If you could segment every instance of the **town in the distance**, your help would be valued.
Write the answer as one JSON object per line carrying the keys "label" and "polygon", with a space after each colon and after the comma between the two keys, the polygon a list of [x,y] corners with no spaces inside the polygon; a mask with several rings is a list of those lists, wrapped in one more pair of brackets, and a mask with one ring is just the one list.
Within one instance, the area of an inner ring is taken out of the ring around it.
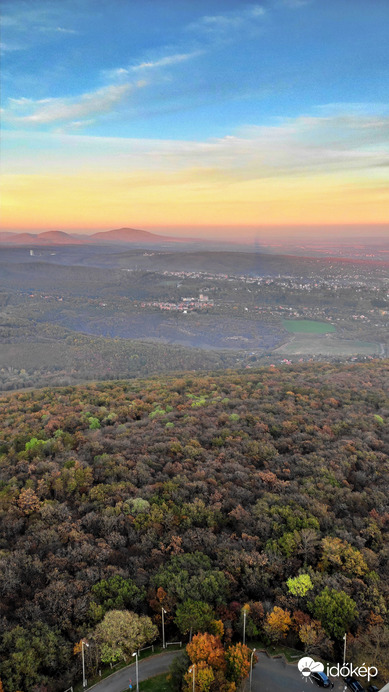
{"label": "town in the distance", "polygon": [[45,384],[72,384],[90,379],[112,379],[172,371],[184,365],[190,370],[279,365],[308,361],[355,362],[388,357],[389,314],[388,245],[383,238],[365,248],[361,243],[337,245],[337,256],[327,256],[323,243],[318,247],[289,246],[283,251],[265,244],[252,247],[228,243],[222,246],[198,240],[172,237],[128,228],[88,235],[73,235],[57,232],[34,234],[5,233],[0,238],[0,287],[2,360],[0,364],[0,386],[4,391]]}
{"label": "town in the distance", "polygon": [[389,310],[387,244],[382,240],[368,249],[354,244],[339,246],[333,255],[321,247],[290,245],[282,251],[266,243],[252,247],[162,236],[130,228],[73,239],[67,234],[4,234],[0,247],[0,434],[2,545],[0,555],[1,689],[12,692],[75,691],[92,686],[96,692],[122,692],[126,689],[172,692],[302,691],[310,683],[339,692],[376,692],[387,683],[389,636],[386,621],[388,546],[388,339]]}

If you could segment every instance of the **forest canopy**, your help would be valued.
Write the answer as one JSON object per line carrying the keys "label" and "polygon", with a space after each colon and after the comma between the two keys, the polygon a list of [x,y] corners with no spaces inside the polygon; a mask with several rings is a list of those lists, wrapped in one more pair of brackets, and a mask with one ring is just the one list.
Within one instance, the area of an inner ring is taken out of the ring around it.
{"label": "forest canopy", "polygon": [[[104,622],[119,610],[144,619],[151,640],[161,623],[161,607],[165,607],[167,633],[186,637],[190,628],[218,636],[222,627],[225,639],[233,644],[242,628],[242,608],[247,605],[247,635],[271,642],[286,641],[312,654],[333,657],[346,631],[353,660],[378,665],[384,675],[388,639],[389,504],[388,361],[349,365],[303,364],[236,372],[193,374],[11,393],[0,397],[0,677],[6,692],[64,689],[63,682],[80,680],[79,657],[74,655],[74,645],[84,637],[103,641]],[[100,664],[98,648],[96,661],[88,660],[88,666]]]}

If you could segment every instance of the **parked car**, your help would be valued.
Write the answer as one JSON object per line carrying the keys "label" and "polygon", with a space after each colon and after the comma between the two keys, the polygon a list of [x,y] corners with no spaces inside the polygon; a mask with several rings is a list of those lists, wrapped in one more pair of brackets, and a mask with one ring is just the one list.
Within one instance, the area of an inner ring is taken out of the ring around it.
{"label": "parked car", "polygon": [[375,685],[371,685],[367,688],[367,692],[379,692],[379,688]]}
{"label": "parked car", "polygon": [[362,686],[359,681],[352,677],[345,677],[345,682],[352,692],[364,692],[364,688]]}
{"label": "parked car", "polygon": [[324,688],[328,688],[331,686],[331,682],[327,676],[324,672],[312,672],[310,675],[311,679],[315,681],[317,685]]}

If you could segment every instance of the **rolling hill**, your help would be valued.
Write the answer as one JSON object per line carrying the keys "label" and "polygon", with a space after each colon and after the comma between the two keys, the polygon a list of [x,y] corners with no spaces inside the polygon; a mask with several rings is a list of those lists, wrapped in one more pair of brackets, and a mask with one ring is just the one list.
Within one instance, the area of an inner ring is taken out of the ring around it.
{"label": "rolling hill", "polygon": [[108,231],[98,232],[89,236],[85,235],[70,234],[62,231],[46,231],[38,234],[26,233],[17,233],[5,232],[0,234],[0,244],[15,245],[53,246],[64,245],[121,245],[134,244],[143,246],[152,244],[157,245],[163,243],[188,243],[199,242],[195,238],[180,238],[155,234],[144,230],[129,228],[121,228]]}

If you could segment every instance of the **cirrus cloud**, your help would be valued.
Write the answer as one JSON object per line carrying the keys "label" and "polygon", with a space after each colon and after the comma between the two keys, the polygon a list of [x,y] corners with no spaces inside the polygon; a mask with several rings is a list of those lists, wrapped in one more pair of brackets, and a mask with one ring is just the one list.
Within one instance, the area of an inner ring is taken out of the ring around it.
{"label": "cirrus cloud", "polygon": [[[10,107],[6,114],[11,122],[27,125],[45,125],[53,123],[71,121],[78,119],[109,112],[129,94],[134,85],[126,83],[118,85],[110,85],[81,95],[77,97],[51,98],[36,100],[22,98],[9,100]],[[138,83],[137,87],[143,85]]]}

